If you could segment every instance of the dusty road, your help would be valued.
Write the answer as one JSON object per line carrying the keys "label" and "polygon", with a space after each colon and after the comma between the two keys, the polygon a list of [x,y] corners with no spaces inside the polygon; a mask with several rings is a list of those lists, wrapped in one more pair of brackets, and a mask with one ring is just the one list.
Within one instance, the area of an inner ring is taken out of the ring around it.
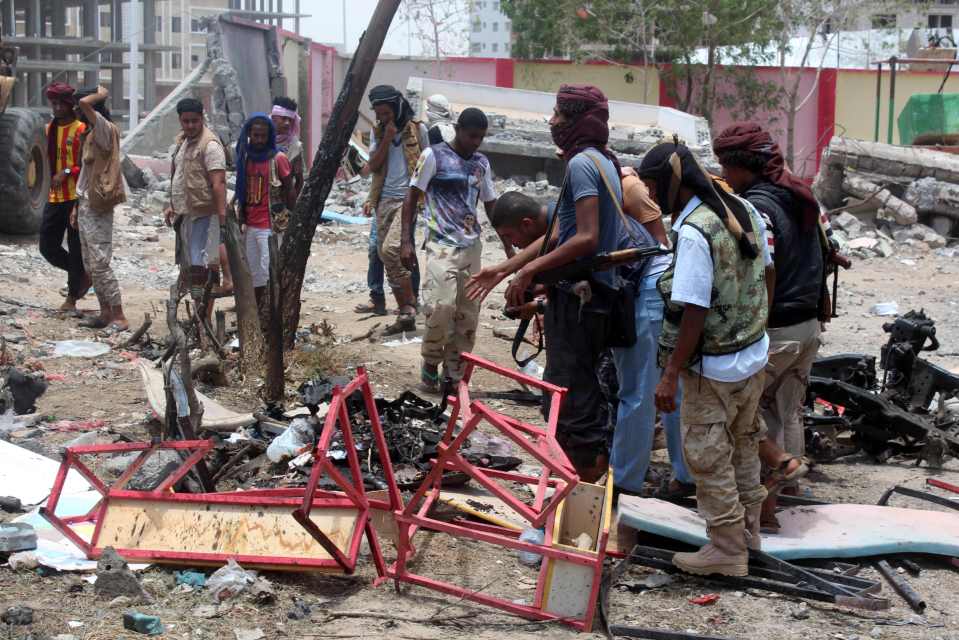
{"label": "dusty road", "polygon": [[[278,593],[276,605],[256,605],[241,597],[206,617],[210,612],[196,607],[209,603],[207,594],[173,589],[172,570],[153,568],[143,573],[143,582],[158,600],[135,608],[162,617],[169,638],[233,638],[235,630],[261,628],[266,638],[480,638],[571,638],[577,635],[559,626],[528,623],[421,589],[404,587],[398,595],[390,585],[371,587],[372,567],[365,561],[355,577],[269,573]],[[893,638],[941,640],[959,639],[959,572],[926,560],[921,577],[909,579],[929,604],[924,617],[916,616],[888,587],[882,589],[894,607],[878,613],[853,612],[767,593],[724,589],[693,579],[680,579],[663,589],[636,594],[616,592],[613,597],[613,619],[624,623],[747,639]],[[51,358],[51,341],[94,338],[94,334],[53,311],[60,303],[64,278],[39,257],[33,239],[0,238],[0,332],[19,361],[39,361],[48,373],[64,375],[39,401],[40,412],[61,419],[102,419],[107,423],[103,433],[142,438],[146,433],[146,398],[133,364],[117,350],[94,360]],[[884,338],[881,319],[868,312],[873,303],[895,301],[901,311],[922,307],[936,321],[943,348],[930,358],[950,370],[959,367],[959,259],[929,253],[863,261],[842,276],[839,301],[840,315],[824,336],[823,353],[863,352],[877,355]],[[329,321],[343,343],[335,348],[335,359],[341,367],[365,366],[371,372],[377,393],[391,398],[419,377],[419,346],[414,344],[386,348],[377,340],[348,343],[350,337],[362,335],[383,318],[358,319],[351,308],[365,299],[366,227],[328,226],[317,233],[305,294],[304,324]],[[140,637],[121,628],[122,606],[97,600],[87,583],[79,592],[67,576],[42,577],[0,567],[0,610],[20,602],[35,608],[36,624],[0,632],[14,638],[51,638],[63,633],[85,640]],[[124,209],[117,222],[115,260],[130,321],[135,326],[146,311],[156,316],[174,276],[171,232],[156,225],[158,213]],[[464,585],[516,599],[530,599],[536,571],[518,564],[511,554],[476,543],[451,541],[436,535],[421,542],[421,568]],[[855,456],[838,464],[820,465],[803,487],[813,496],[832,501],[874,503],[885,489],[897,483],[919,488],[930,475],[959,483],[959,462],[952,459],[944,470],[932,471],[895,459],[881,466]],[[483,307],[476,353],[503,363],[509,362],[509,343],[492,335],[495,328],[513,326],[500,313],[502,297],[495,293]],[[240,411],[257,407],[255,382],[243,388],[202,390]],[[73,435],[49,433],[13,441],[56,457],[57,447]],[[287,618],[296,598],[311,606],[312,616],[299,621]],[[688,598],[710,592],[720,593],[720,602],[710,607],[694,606]],[[486,261],[498,259],[502,252],[495,242],[486,241]],[[153,333],[161,338],[165,331],[158,321]],[[354,612],[353,616],[335,616],[329,612]],[[636,570],[629,580],[641,578],[643,570]],[[902,505],[925,506],[902,498]],[[862,575],[877,578],[868,567]]]}

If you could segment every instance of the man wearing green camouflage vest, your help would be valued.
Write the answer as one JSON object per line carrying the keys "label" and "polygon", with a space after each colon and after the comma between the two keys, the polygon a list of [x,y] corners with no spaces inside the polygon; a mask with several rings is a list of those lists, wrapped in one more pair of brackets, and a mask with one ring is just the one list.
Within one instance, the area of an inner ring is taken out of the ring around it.
{"label": "man wearing green camouflage vest", "polygon": [[743,576],[748,574],[748,547],[759,549],[759,514],[766,492],[760,481],[760,464],[757,447],[761,434],[758,405],[763,388],[763,374],[769,342],[765,332],[768,310],[764,270],[772,262],[767,250],[763,223],[752,205],[724,191],[700,166],[686,146],[675,142],[657,145],[644,157],[639,173],[665,214],[672,214],[674,260],[657,284],[666,304],[658,363],[664,372],[655,394],[657,407],[665,413],[675,410],[678,381],[684,382],[681,412],[684,456],[696,484],[698,509],[706,521],[710,542],[694,553],[676,553],[672,563],[689,574]]}

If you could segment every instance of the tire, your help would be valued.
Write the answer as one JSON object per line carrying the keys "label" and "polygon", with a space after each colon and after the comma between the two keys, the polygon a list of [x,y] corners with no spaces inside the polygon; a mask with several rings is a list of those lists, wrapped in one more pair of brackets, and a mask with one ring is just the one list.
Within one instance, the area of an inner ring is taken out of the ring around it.
{"label": "tire", "polygon": [[10,108],[0,115],[0,158],[5,158],[0,164],[0,233],[19,235],[34,234],[39,230],[43,211],[47,201],[50,184],[50,174],[46,150],[46,121],[43,116],[28,109]]}

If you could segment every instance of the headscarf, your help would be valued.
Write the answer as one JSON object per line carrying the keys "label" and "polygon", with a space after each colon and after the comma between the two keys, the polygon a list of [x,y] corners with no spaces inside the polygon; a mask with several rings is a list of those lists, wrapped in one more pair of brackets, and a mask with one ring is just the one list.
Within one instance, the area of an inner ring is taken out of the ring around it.
{"label": "headscarf", "polygon": [[[45,93],[48,100],[58,100],[74,106],[76,105],[76,92],[75,88],[68,84],[59,82],[54,82],[47,87]],[[50,158],[49,167],[51,176],[55,175],[57,171],[55,160],[57,156],[58,136],[58,126],[55,121],[50,124],[47,136],[48,158]]]}
{"label": "headscarf", "polygon": [[446,97],[440,94],[436,94],[427,98],[426,103],[426,112],[427,124],[431,127],[438,124],[447,123],[452,123],[453,115],[449,101]]}
{"label": "headscarf", "polygon": [[372,107],[381,104],[385,104],[389,106],[393,112],[395,125],[399,131],[402,131],[406,125],[413,117],[413,111],[411,106],[402,93],[390,85],[378,85],[371,90],[369,94],[369,99]]}
{"label": "headscarf", "polygon": [[753,122],[736,123],[722,131],[713,143],[714,152],[719,156],[730,151],[746,151],[763,157],[766,161],[762,176],[769,182],[782,187],[791,192],[796,201],[796,209],[801,212],[803,229],[809,231],[815,226],[820,214],[820,206],[810,188],[786,167],[784,156],[768,131]]}
{"label": "headscarf", "polygon": [[[244,124],[236,144],[236,179],[235,192],[237,200],[241,206],[246,205],[247,191],[247,161],[260,162],[273,158],[277,152],[275,125],[269,115],[260,111],[252,114]],[[249,143],[250,133],[253,123],[262,122],[268,126],[269,131],[267,143],[262,150],[254,150]]]}
{"label": "headscarf", "polygon": [[290,130],[287,134],[276,134],[276,144],[278,148],[284,151],[288,150],[290,144],[299,138],[301,123],[301,117],[297,112],[278,105],[273,105],[272,110],[270,115],[288,118],[292,120],[292,124]]}
{"label": "headscarf", "polygon": [[46,92],[46,96],[48,100],[57,100],[62,101],[74,106],[76,105],[76,92],[75,88],[68,84],[59,82],[54,82],[47,87]]}
{"label": "headscarf", "polygon": [[655,180],[657,201],[664,215],[678,214],[676,200],[680,186],[684,186],[691,190],[713,211],[724,221],[726,228],[733,234],[743,258],[754,259],[760,254],[747,204],[734,195],[728,193],[707,174],[686,146],[677,142],[661,143],[650,150],[644,157],[638,171],[640,178]]}
{"label": "headscarf", "polygon": [[578,153],[588,148],[595,148],[605,155],[615,166],[617,175],[622,171],[617,158],[608,148],[609,130],[608,126],[609,114],[608,102],[602,91],[594,86],[584,85],[571,85],[563,84],[557,94],[557,106],[570,119],[564,125],[550,128],[554,142],[562,151],[564,160],[568,162]]}

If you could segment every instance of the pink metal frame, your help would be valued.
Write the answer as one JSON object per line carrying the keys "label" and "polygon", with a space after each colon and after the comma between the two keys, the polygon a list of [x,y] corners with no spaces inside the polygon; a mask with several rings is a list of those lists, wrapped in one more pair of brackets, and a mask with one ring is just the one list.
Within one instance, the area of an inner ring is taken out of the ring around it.
{"label": "pink metal frame", "polygon": [[[405,508],[394,513],[398,531],[397,559],[387,570],[387,575],[397,583],[406,582],[493,607],[534,620],[559,620],[579,630],[591,629],[604,561],[606,540],[601,540],[598,554],[573,551],[550,547],[557,508],[578,482],[578,477],[555,438],[559,407],[567,390],[502,367],[471,354],[462,354],[467,366],[455,396],[450,396],[451,416],[431,470]],[[421,528],[513,549],[533,552],[551,558],[589,566],[593,569],[594,580],[586,615],[580,619],[562,618],[540,607],[547,584],[545,563],[540,575],[533,605],[520,604],[411,572],[407,564],[415,550],[412,543],[415,533]],[[429,517],[429,510],[439,497],[443,470],[456,470],[467,474],[537,528],[546,525],[547,539],[544,546],[521,542],[514,531],[492,525],[470,523],[466,526]],[[469,383],[476,367],[541,390],[550,397],[546,429],[536,427],[496,412],[481,402],[469,399]],[[471,464],[458,451],[481,421],[486,421],[542,465],[539,477],[479,468]],[[535,487],[535,498],[532,506],[526,505],[494,480],[506,480]],[[553,488],[553,494],[547,501],[546,488]],[[454,434],[458,421],[462,421],[462,429]]]}
{"label": "pink metal frame", "polygon": [[[116,549],[125,558],[146,561],[187,562],[222,564],[230,557],[241,563],[278,567],[291,566],[314,569],[339,570],[349,574],[355,570],[362,537],[366,533],[375,565],[380,575],[385,575],[386,569],[381,550],[370,520],[370,508],[393,512],[402,509],[402,501],[394,479],[388,453],[367,372],[358,368],[357,376],[343,389],[335,388],[329,411],[314,452],[314,466],[306,488],[251,490],[239,492],[189,494],[175,493],[172,489],[213,446],[212,441],[203,440],[80,446],[68,449],[57,475],[47,506],[40,509],[41,515],[91,559],[97,559],[103,551],[99,544],[100,530],[111,501],[119,499],[157,503],[226,504],[290,508],[294,516],[332,557],[328,559],[194,552],[182,552],[136,549]],[[361,391],[370,418],[376,444],[389,488],[387,500],[371,500],[366,497],[345,400],[356,391]],[[153,491],[131,491],[123,488],[152,454],[161,449],[191,452],[178,468]],[[85,515],[62,518],[56,515],[56,510],[68,472],[71,468],[83,475],[102,496],[97,504]],[[352,535],[345,554],[309,519],[313,509],[355,508],[357,515]],[[80,460],[80,456],[131,452],[141,453],[113,485],[108,486]],[[348,481],[328,460],[327,450],[337,429],[343,433],[352,480]],[[89,543],[77,534],[73,525],[94,522],[94,532]],[[323,474],[329,475],[341,491],[326,491],[316,488]]]}

